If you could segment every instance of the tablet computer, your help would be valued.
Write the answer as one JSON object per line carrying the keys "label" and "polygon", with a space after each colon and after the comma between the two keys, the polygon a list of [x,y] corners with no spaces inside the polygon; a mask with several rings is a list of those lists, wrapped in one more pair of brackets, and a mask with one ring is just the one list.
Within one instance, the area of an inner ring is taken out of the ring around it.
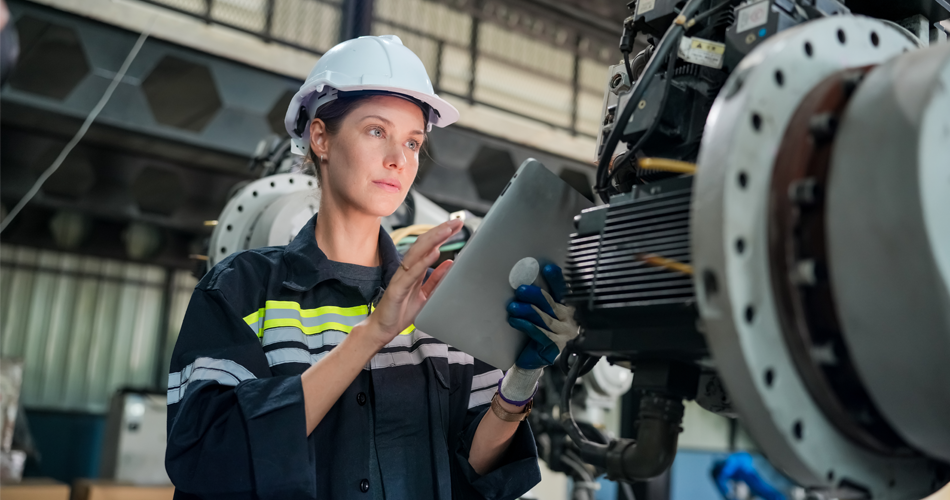
{"label": "tablet computer", "polygon": [[511,367],[528,341],[527,335],[511,327],[507,322],[506,306],[514,297],[509,277],[512,267],[523,258],[532,257],[543,263],[554,263],[564,268],[570,234],[575,231],[573,219],[584,209],[593,206],[588,199],[536,160],[528,159],[521,165],[488,212],[475,233],[463,248],[452,267],[413,323],[419,330],[504,371]]}

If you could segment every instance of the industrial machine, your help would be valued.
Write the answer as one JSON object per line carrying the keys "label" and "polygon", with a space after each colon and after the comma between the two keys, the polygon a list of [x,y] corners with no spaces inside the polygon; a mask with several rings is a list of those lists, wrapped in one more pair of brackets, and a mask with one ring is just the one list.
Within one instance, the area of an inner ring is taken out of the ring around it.
{"label": "industrial machine", "polygon": [[[632,3],[620,47],[625,62],[611,67],[604,101],[596,190],[607,203],[578,214],[566,275],[582,333],[559,362],[565,370],[559,412],[580,458],[622,481],[645,480],[663,473],[674,460],[685,400],[694,400],[711,411],[740,418],[770,462],[818,498],[912,499],[924,497],[950,481],[950,379],[944,366],[950,358],[950,47],[942,21],[950,16],[946,3],[812,0],[709,1],[640,0]],[[637,439],[601,440],[581,430],[571,412],[572,386],[601,357],[634,371],[632,389],[640,393]],[[630,58],[636,34],[649,37],[648,48]]]}
{"label": "industrial machine", "polygon": [[[950,44],[946,43],[950,6],[945,1],[815,0],[640,0],[632,2],[620,46],[623,62],[610,68],[602,111],[596,191],[606,203],[578,214],[565,274],[582,332],[547,374],[531,419],[543,458],[585,487],[597,472],[624,482],[653,478],[668,470],[674,458],[686,399],[711,411],[741,420],[768,459],[816,498],[920,499],[950,482],[950,379],[944,366],[950,359]],[[317,208],[315,179],[297,172],[286,160],[286,140],[263,144],[253,165],[263,166],[261,179],[239,189],[220,216],[209,246],[209,267],[240,248],[287,243]],[[571,405],[577,379],[601,366],[583,381],[597,392],[617,397],[631,382],[613,388],[603,373],[605,361],[633,372],[632,388],[640,397],[636,439],[611,439],[574,417]],[[386,223],[395,228],[443,221],[449,214],[413,191],[407,203],[414,205]],[[645,49],[633,55],[636,40],[648,42]]]}

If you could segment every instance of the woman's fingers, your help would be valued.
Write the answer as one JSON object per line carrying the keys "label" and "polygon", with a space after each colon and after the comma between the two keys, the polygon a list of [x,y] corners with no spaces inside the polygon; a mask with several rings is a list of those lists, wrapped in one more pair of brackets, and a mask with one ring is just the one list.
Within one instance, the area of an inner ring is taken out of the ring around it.
{"label": "woman's fingers", "polygon": [[417,261],[427,255],[434,249],[436,249],[462,228],[463,222],[457,219],[453,219],[437,226],[420,236],[412,246],[405,256],[403,263],[409,268],[413,267]]}
{"label": "woman's fingers", "polygon": [[401,301],[410,295],[411,291],[416,291],[421,284],[426,272],[430,266],[436,262],[440,254],[438,247],[431,249],[427,254],[421,256],[417,255],[414,263],[410,265],[406,265],[405,259],[402,265],[406,266],[395,274],[390,283],[389,289],[394,289],[399,290],[398,294]]}
{"label": "woman's fingers", "polygon": [[453,260],[447,260],[436,268],[422,287],[422,291],[426,299],[428,299],[453,265]]}

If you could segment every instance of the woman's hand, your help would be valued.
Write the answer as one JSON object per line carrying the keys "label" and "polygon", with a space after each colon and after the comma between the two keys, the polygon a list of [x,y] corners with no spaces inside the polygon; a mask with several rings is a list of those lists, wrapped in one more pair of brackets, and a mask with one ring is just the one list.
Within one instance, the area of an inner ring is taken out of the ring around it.
{"label": "woman's hand", "polygon": [[443,263],[425,280],[426,271],[439,259],[439,247],[462,228],[463,224],[462,220],[451,220],[437,226],[420,236],[407,253],[401,266],[391,280],[383,296],[373,312],[364,322],[367,327],[366,332],[373,336],[380,349],[386,345],[397,335],[411,325],[435,289],[452,265],[450,260]]}

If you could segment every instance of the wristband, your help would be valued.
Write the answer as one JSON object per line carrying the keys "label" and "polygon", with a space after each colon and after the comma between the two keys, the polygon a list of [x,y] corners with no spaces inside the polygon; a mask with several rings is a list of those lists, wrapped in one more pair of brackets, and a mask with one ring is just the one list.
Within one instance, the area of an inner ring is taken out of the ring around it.
{"label": "wristband", "polygon": [[505,378],[503,376],[498,382],[498,386],[497,393],[500,398],[505,402],[512,405],[517,406],[523,406],[533,399],[537,392],[539,385],[536,381],[534,389],[530,397],[522,401],[514,401],[507,398],[502,394],[502,382]]}

